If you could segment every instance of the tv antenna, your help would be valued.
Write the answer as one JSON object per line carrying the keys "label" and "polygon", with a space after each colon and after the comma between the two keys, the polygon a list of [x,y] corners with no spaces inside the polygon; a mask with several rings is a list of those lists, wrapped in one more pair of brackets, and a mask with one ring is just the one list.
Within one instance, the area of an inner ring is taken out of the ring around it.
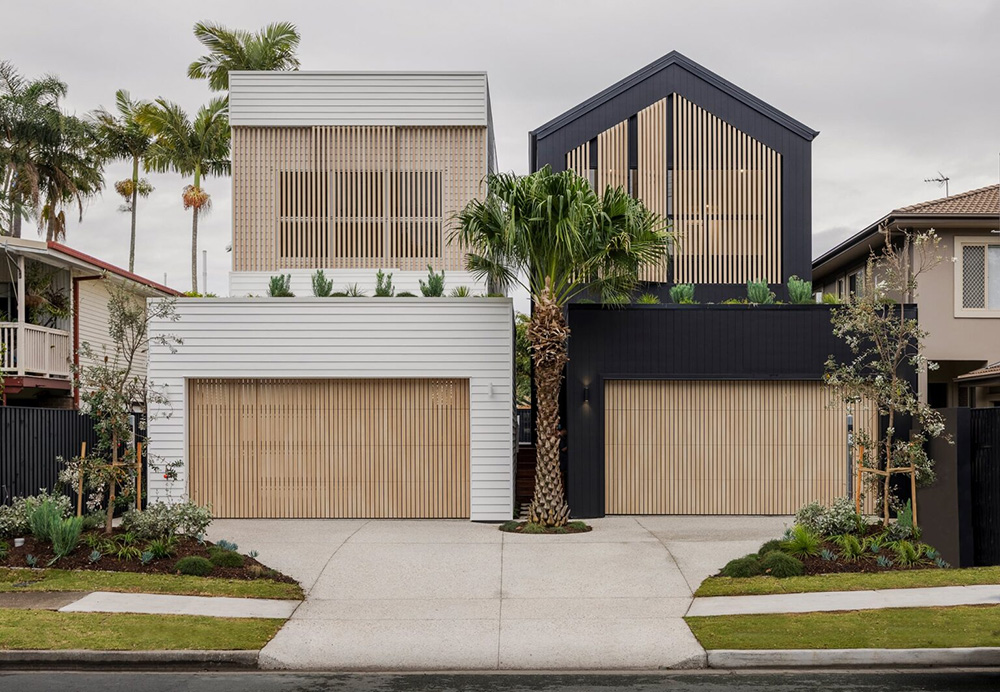
{"label": "tv antenna", "polygon": [[949,193],[949,182],[950,178],[944,175],[939,171],[938,173],[938,177],[923,180],[925,183],[929,183],[933,182],[938,184],[939,186],[943,184],[945,187],[946,193],[946,197],[950,196]]}

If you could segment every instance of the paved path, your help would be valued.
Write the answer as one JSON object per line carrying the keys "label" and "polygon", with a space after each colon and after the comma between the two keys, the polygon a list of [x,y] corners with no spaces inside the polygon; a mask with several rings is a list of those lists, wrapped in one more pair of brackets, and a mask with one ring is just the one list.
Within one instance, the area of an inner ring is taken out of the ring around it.
{"label": "paved path", "polygon": [[976,585],[972,586],[959,586],[839,592],[828,592],[695,598],[687,615],[701,616],[748,614],[819,612],[912,607],[1000,604],[1000,585]]}
{"label": "paved path", "polygon": [[287,619],[302,602],[289,600],[219,597],[212,597],[104,592],[93,592],[57,609],[61,612],[92,612],[197,615],[232,618],[274,618]]}
{"label": "paved path", "polygon": [[703,665],[705,655],[682,619],[698,584],[732,558],[757,549],[763,541],[782,534],[788,518],[718,517],[614,517],[592,521],[593,533],[555,536],[505,535],[494,525],[457,521],[271,520],[217,520],[210,528],[210,538],[236,541],[242,550],[257,550],[261,561],[298,579],[308,594],[305,601],[261,654],[262,666],[279,669],[415,670],[580,669],[649,669]]}

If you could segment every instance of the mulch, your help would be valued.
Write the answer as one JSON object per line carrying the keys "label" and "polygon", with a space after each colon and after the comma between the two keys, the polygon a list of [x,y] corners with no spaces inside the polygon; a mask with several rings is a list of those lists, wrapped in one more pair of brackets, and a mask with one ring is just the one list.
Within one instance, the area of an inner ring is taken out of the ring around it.
{"label": "mulch", "polygon": [[[172,557],[153,560],[145,565],[139,559],[124,561],[106,553],[96,562],[90,562],[91,549],[86,542],[86,536],[90,534],[114,539],[123,533],[117,527],[109,537],[101,530],[89,531],[81,535],[80,542],[74,552],[50,565],[54,555],[50,544],[39,541],[32,536],[26,536],[23,547],[14,547],[12,540],[6,542],[11,546],[5,559],[0,560],[0,567],[29,567],[26,556],[31,555],[37,559],[35,568],[51,567],[56,569],[105,571],[159,574],[178,574],[174,566],[181,559],[192,555],[210,559],[209,548],[214,544],[208,541],[201,543],[192,538],[178,535],[176,545],[176,553]],[[256,560],[244,555],[243,567],[214,567],[209,577],[227,579],[252,580],[264,578],[283,583],[297,583],[294,579],[265,566]],[[140,550],[144,550],[145,542],[141,541],[136,544]]]}

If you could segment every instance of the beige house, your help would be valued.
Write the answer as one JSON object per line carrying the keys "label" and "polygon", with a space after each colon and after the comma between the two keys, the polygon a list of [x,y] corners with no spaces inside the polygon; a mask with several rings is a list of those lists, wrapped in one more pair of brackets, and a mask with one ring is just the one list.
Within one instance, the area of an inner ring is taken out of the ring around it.
{"label": "beige house", "polygon": [[1000,361],[1000,186],[993,185],[946,197],[897,209],[819,257],[813,262],[813,282],[816,289],[846,299],[859,288],[867,256],[884,244],[883,227],[898,235],[903,229],[921,230],[934,229],[941,238],[941,251],[945,260],[921,278],[916,304],[920,323],[927,332],[926,347],[927,357],[939,364],[940,368],[921,378],[920,390],[931,406],[1000,406],[1000,382],[995,371],[983,368]]}
{"label": "beige house", "polygon": [[[125,283],[140,302],[150,297],[178,296],[179,292],[61,244],[27,239],[3,237],[0,242],[0,369],[4,375],[3,398],[9,404],[65,408],[77,405],[72,385],[73,364],[88,365],[79,348],[86,342],[97,357],[112,345],[108,330],[108,309],[109,289],[116,283]],[[146,365],[143,354],[138,365],[144,373]]]}

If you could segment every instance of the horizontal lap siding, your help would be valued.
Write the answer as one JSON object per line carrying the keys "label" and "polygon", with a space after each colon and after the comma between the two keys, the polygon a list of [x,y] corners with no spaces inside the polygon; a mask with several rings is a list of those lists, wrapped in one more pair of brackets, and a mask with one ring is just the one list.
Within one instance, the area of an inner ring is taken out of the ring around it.
{"label": "horizontal lap siding", "polygon": [[177,301],[178,322],[157,321],[150,327],[153,334],[175,334],[184,340],[174,353],[154,344],[150,356],[150,378],[155,384],[167,387],[168,406],[153,406],[149,428],[153,453],[163,461],[182,460],[178,481],[172,482],[155,473],[150,476],[150,491],[153,498],[176,499],[187,493],[186,438],[187,389],[191,379],[414,379],[443,378],[468,380],[470,465],[469,488],[471,519],[488,520],[510,518],[512,506],[512,466],[514,449],[512,367],[512,305],[509,299],[182,299]]}
{"label": "horizontal lap siding", "polygon": [[[608,514],[791,514],[806,503],[816,500],[827,503],[845,493],[847,448],[846,407],[824,383],[816,381],[646,381],[609,380],[605,382],[605,507]],[[858,430],[877,431],[877,417],[870,406],[859,406],[856,412]]]}

